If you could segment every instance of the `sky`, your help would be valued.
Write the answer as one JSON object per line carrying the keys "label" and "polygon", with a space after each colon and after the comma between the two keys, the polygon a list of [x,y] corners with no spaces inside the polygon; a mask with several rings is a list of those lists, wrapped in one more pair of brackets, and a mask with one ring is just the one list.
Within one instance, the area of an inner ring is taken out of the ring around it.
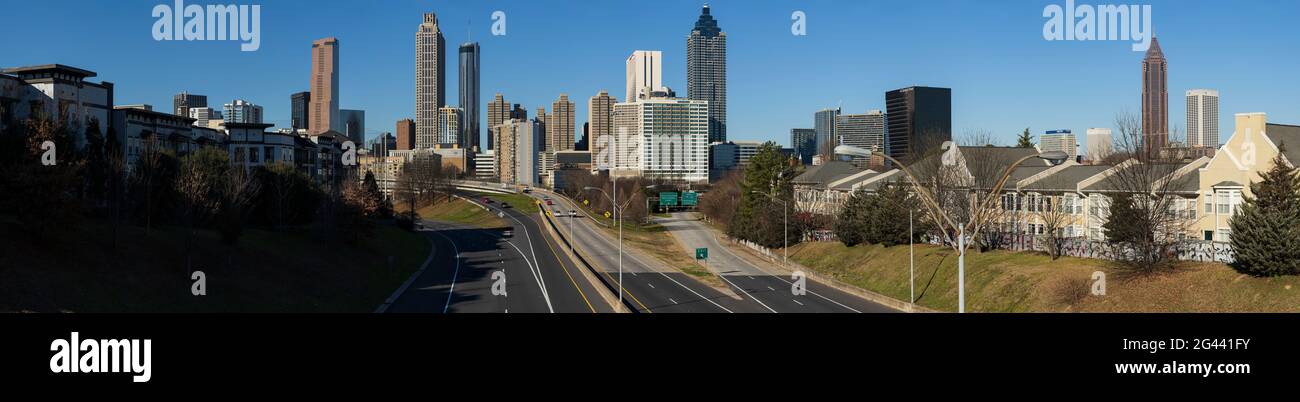
{"label": "sky", "polygon": [[[240,98],[264,106],[266,123],[289,126],[290,94],[309,89],[312,40],[333,36],[340,40],[340,108],[366,110],[367,137],[394,131],[395,121],[414,116],[414,36],[424,12],[436,12],[448,45],[447,103],[458,103],[456,46],[471,39],[482,44],[481,113],[496,92],[534,112],[566,93],[575,104],[577,127],[587,121],[587,99],[602,89],[621,99],[625,84],[624,60],[635,50],[663,50],[665,85],[686,96],[685,40],[699,15],[702,1],[658,0],[652,2],[575,0],[339,1],[259,0],[191,1],[187,4],[261,5],[260,49],[245,53],[232,41],[155,41],[151,33],[156,20],[150,10],[173,1],[4,0],[5,24],[0,25],[0,67],[58,63],[98,72],[97,80],[114,82],[116,104],[147,103],[162,111],[170,110],[172,96],[182,90],[207,96],[212,107]],[[840,106],[848,114],[883,108],[885,91],[915,85],[953,88],[953,137],[987,131],[1002,145],[1011,145],[1026,127],[1036,136],[1047,130],[1072,129],[1082,144],[1088,127],[1112,127],[1119,113],[1139,114],[1142,53],[1131,50],[1132,41],[1049,41],[1044,38],[1044,7],[1066,1],[850,0],[712,0],[710,9],[728,38],[728,140],[775,141],[788,147],[792,128],[812,128],[814,111]],[[1150,4],[1154,29],[1169,63],[1170,127],[1185,127],[1185,91],[1197,87],[1220,91],[1221,141],[1233,133],[1233,113],[1267,112],[1270,122],[1300,124],[1300,43],[1293,26],[1300,2],[1288,0],[1222,1],[1178,0],[1117,4]],[[492,36],[493,11],[505,12],[505,36]],[[793,12],[805,15],[806,35],[792,35]],[[1078,1],[1090,5],[1115,3]]]}

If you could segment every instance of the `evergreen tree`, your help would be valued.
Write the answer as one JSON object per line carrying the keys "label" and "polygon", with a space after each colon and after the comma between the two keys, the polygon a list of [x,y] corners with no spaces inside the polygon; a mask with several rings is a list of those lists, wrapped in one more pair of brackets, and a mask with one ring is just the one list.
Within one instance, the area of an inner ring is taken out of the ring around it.
{"label": "evergreen tree", "polygon": [[[773,141],[761,145],[746,167],[745,178],[741,185],[741,199],[736,212],[728,229],[730,236],[755,242],[766,247],[781,247],[787,237],[782,234],[784,225],[782,204],[772,201],[772,197],[786,202],[793,209],[793,188],[791,182],[795,174],[793,167],[781,153],[779,148]],[[790,209],[788,240],[793,244],[800,240],[801,226],[798,220],[794,219],[794,211]]]}
{"label": "evergreen tree", "polygon": [[1103,226],[1108,241],[1113,244],[1131,246],[1150,238],[1154,234],[1143,232],[1145,216],[1134,203],[1133,195],[1126,193],[1120,193],[1109,196],[1109,215]]}
{"label": "evergreen tree", "polygon": [[1029,128],[1026,128],[1018,137],[1016,147],[1019,148],[1034,148],[1035,146],[1031,133]]}
{"label": "evergreen tree", "polygon": [[1274,159],[1272,169],[1259,173],[1262,180],[1250,185],[1253,196],[1248,196],[1230,223],[1232,232],[1231,243],[1236,255],[1233,267],[1240,272],[1258,276],[1300,275],[1300,181],[1297,177],[1296,169],[1283,161],[1281,151]]}
{"label": "evergreen tree", "polygon": [[834,224],[834,231],[836,236],[845,246],[850,247],[866,242],[866,237],[865,233],[867,217],[871,211],[871,197],[865,192],[860,190],[852,193],[845,202]]}

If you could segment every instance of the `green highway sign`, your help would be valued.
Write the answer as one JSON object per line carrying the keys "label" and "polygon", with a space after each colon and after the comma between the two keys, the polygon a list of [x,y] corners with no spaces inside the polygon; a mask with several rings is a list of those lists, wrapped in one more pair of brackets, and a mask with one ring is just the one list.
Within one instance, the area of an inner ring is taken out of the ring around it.
{"label": "green highway sign", "polygon": [[696,251],[696,260],[704,260],[708,259],[708,249],[706,248],[697,248]]}
{"label": "green highway sign", "polygon": [[678,192],[659,192],[659,206],[678,206]]}
{"label": "green highway sign", "polygon": [[698,206],[698,193],[693,191],[687,191],[682,193],[681,206]]}

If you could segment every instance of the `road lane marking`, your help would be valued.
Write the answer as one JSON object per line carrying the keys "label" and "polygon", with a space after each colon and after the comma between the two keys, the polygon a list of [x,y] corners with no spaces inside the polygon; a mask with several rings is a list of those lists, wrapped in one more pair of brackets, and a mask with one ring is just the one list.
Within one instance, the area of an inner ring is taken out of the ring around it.
{"label": "road lane marking", "polygon": [[525,262],[533,276],[541,291],[544,299],[551,313],[554,313],[554,310],[548,295],[547,296],[546,290],[532,264],[524,253],[515,245],[510,241],[505,242],[515,248]]}
{"label": "road lane marking", "polygon": [[652,283],[648,283],[647,281],[647,285],[650,286],[653,290],[655,287]]}
{"label": "road lane marking", "polygon": [[796,299],[792,299],[795,303],[801,306],[804,306],[804,304],[800,302]]}
{"label": "road lane marking", "polygon": [[550,241],[546,241],[550,238],[544,236],[543,239],[547,246],[552,251],[552,255],[557,263],[558,263],[570,281],[592,313],[598,313],[596,311],[578,284],[565,266],[562,261],[559,260],[558,253],[552,245]]}
{"label": "road lane marking", "polygon": [[773,287],[769,286],[766,287],[771,291],[775,291],[775,289]]}
{"label": "road lane marking", "polygon": [[777,313],[775,310],[768,306],[756,297],[752,296],[749,292],[735,284],[725,277],[727,275],[719,275],[722,279],[758,303],[765,308],[773,313]]}
{"label": "road lane marking", "polygon": [[446,240],[453,246],[454,258],[456,262],[452,281],[448,291],[448,295],[443,312],[444,314],[448,312],[450,303],[454,294],[454,290],[460,267],[460,254],[454,240],[444,235],[437,231],[433,232]]}
{"label": "road lane marking", "polygon": [[[740,260],[746,264],[757,269],[762,270],[762,269],[745,259],[740,257],[716,240],[710,237],[718,248],[731,255],[735,258]],[[807,292],[856,313],[863,313],[860,311],[831,299],[811,290],[807,290]],[[787,284],[792,284],[792,282],[785,280],[782,276],[771,276]]]}
{"label": "road lane marking", "polygon": [[680,304],[674,300],[675,299],[669,298],[669,301],[676,305],[676,304]]}
{"label": "road lane marking", "polygon": [[[535,278],[543,294],[552,313],[554,312],[549,298],[549,293],[545,284],[545,282],[540,273],[540,265],[529,264],[530,268],[533,272]],[[531,234],[526,225],[525,225],[512,214],[507,213],[506,215],[511,217],[521,228],[525,233],[529,248],[534,262],[538,260],[535,253],[535,249],[531,238]],[[514,246],[513,242],[507,241],[509,243]],[[527,256],[524,257],[527,263]],[[516,246],[514,247],[518,250],[520,249]],[[523,255],[522,250],[519,254]]]}

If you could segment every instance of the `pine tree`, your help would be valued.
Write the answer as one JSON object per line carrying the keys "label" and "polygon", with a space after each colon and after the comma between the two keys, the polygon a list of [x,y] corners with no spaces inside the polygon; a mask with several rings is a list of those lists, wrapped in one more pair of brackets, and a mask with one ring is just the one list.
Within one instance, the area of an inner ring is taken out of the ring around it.
{"label": "pine tree", "polygon": [[1232,232],[1231,241],[1236,257],[1233,266],[1240,272],[1258,276],[1300,275],[1300,181],[1297,177],[1296,169],[1283,161],[1281,151],[1273,161],[1273,168],[1260,174],[1262,180],[1250,185],[1253,196],[1246,197],[1244,203],[1230,222]]}
{"label": "pine tree", "polygon": [[[787,202],[788,206],[793,207],[793,188],[791,181],[794,177],[794,170],[786,158],[781,154],[779,146],[772,142],[767,142],[761,146],[745,168],[745,178],[741,186],[741,199],[736,212],[728,229],[731,236],[751,241],[767,247],[780,247],[787,238],[781,233],[784,229],[782,204],[772,201],[772,197]],[[794,216],[794,211],[790,209],[788,241],[792,244],[796,243],[802,234],[799,222]]]}
{"label": "pine tree", "polygon": [[1026,128],[1018,137],[1016,148],[1034,148],[1035,146],[1031,133],[1029,128]]}
{"label": "pine tree", "polygon": [[866,223],[867,217],[871,212],[871,196],[860,190],[852,193],[845,202],[834,224],[834,231],[836,236],[845,246],[850,247],[866,242]]}

